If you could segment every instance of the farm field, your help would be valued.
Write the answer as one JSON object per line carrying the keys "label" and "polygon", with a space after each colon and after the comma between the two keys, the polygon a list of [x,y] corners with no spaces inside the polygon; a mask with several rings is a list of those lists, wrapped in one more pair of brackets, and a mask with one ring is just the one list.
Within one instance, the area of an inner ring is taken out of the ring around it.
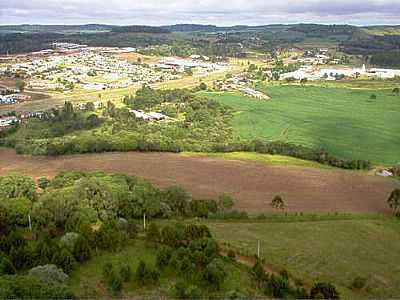
{"label": "farm field", "polygon": [[224,193],[231,195],[236,199],[236,208],[252,213],[269,212],[274,211],[270,205],[272,198],[278,194],[283,196],[290,212],[308,212],[319,213],[334,212],[357,213],[390,213],[386,201],[393,189],[400,186],[400,181],[373,176],[363,172],[348,171],[337,169],[326,169],[295,166],[279,166],[256,162],[191,156],[167,153],[138,153],[134,152],[75,155],[56,157],[37,157],[16,155],[13,149],[0,148],[0,175],[15,173],[27,175],[37,178],[44,176],[54,177],[60,171],[74,170],[85,171],[103,171],[109,173],[123,173],[139,176],[147,179],[157,186],[164,187],[175,185],[179,185],[185,188],[197,198],[215,198]]}
{"label": "farm field", "polygon": [[[391,90],[365,90],[330,88],[307,86],[272,86],[265,88],[265,92],[273,98],[270,102],[263,102],[234,93],[204,93],[205,96],[212,98],[233,108],[236,112],[233,125],[238,136],[249,139],[277,140],[322,148],[343,159],[367,159],[376,165],[393,165],[400,161],[399,151],[400,147],[400,98],[391,94]],[[376,94],[377,100],[371,100],[370,98],[371,94]]]}
{"label": "farm field", "polygon": [[[397,250],[400,245],[400,224],[397,219],[385,218],[364,219],[306,222],[263,222],[251,223],[243,221],[231,222],[207,222],[215,237],[222,243],[227,243],[246,255],[254,254],[257,250],[257,240],[260,240],[262,256],[273,269],[279,271],[282,266],[287,266],[288,271],[292,276],[309,280],[327,280],[333,283],[338,287],[343,298],[396,297],[400,296],[400,269],[394,265],[390,268],[385,266],[400,259],[400,255]],[[349,287],[358,275],[367,278],[367,286],[360,292],[355,293]]]}

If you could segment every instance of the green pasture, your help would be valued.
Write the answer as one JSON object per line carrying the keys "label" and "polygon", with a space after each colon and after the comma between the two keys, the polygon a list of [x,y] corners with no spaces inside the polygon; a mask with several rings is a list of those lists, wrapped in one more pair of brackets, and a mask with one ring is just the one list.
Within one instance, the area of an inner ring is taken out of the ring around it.
{"label": "green pasture", "polygon": [[[271,268],[279,272],[282,267],[286,268],[293,278],[300,278],[308,285],[316,281],[325,281],[334,283],[339,289],[343,297],[357,298],[380,297],[398,297],[400,293],[400,269],[395,262],[400,260],[400,223],[397,219],[385,218],[375,217],[369,219],[333,220],[290,222],[255,222],[239,221],[225,222],[221,221],[207,222],[215,237],[222,243],[230,246],[247,255],[256,254],[258,241],[260,241],[261,254]],[[366,286],[361,290],[354,290],[350,287],[354,279],[359,276],[364,277],[367,281]]]}
{"label": "green pasture", "polygon": [[[243,96],[237,93],[204,93],[205,96],[212,98],[233,108],[235,115],[233,124],[238,136],[248,139],[278,140],[322,148],[341,158],[348,159],[369,159],[373,164],[382,165],[390,165],[400,162],[400,97],[392,94],[391,89],[379,90],[364,90],[295,85],[293,86],[276,86],[264,87],[263,90],[273,98],[269,101],[263,101]],[[372,94],[376,95],[376,99],[371,99]]]}

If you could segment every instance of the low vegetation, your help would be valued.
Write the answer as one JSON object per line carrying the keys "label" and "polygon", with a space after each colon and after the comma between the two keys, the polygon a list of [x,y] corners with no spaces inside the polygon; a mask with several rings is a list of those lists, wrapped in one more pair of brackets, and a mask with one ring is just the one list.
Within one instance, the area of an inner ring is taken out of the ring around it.
{"label": "low vegetation", "polygon": [[[209,216],[221,212],[232,212],[233,199],[224,194],[217,200],[195,200],[181,188],[175,187],[159,190],[144,180],[122,174],[86,173],[73,172],[59,174],[39,190],[32,178],[17,175],[0,177],[0,190],[2,194],[0,206],[0,298],[53,298],[139,296],[182,298],[202,298],[255,297],[259,296],[309,298],[320,297],[332,299],[332,295],[339,296],[335,287],[329,283],[317,282],[310,288],[299,283],[294,287],[286,271],[278,275],[266,272],[258,259],[252,269],[236,260],[233,250],[226,257],[207,225],[193,223],[191,217],[206,220]],[[14,205],[7,205],[6,200]]]}
{"label": "low vegetation", "polygon": [[[400,117],[400,99],[393,94],[392,90],[360,90],[306,86],[260,86],[273,99],[265,102],[231,93],[211,93],[201,94],[232,108],[235,112],[233,121],[234,133],[244,139],[257,139],[279,141],[303,145],[307,147],[324,149],[329,153],[339,158],[348,160],[361,159],[369,160],[374,164],[395,165],[399,159],[397,150],[400,146],[397,136],[398,130],[397,121]],[[370,99],[371,92],[377,96],[375,100]]]}

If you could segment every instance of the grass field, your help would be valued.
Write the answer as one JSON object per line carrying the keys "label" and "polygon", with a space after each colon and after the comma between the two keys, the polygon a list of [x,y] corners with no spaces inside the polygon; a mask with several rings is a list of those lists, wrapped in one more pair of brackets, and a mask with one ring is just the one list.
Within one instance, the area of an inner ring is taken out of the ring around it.
{"label": "grass field", "polygon": [[[342,296],[354,298],[379,297],[398,297],[400,293],[400,268],[394,263],[400,259],[400,222],[396,219],[376,217],[378,218],[309,222],[260,222],[256,223],[240,222],[211,222],[207,224],[220,242],[225,242],[248,255],[256,253],[258,239],[261,243],[261,255],[273,269],[279,271],[282,267],[286,267],[292,276],[305,279],[305,283],[320,280],[331,282],[338,286]],[[367,288],[360,292],[354,292],[349,287],[356,276],[361,276],[368,279]]]}
{"label": "grass field", "polygon": [[[107,262],[111,262],[118,269],[122,264],[128,264],[134,274],[141,259],[145,261],[148,266],[157,269],[155,265],[157,246],[146,247],[144,241],[135,239],[134,243],[130,242],[122,251],[114,253],[104,252],[94,257],[89,261],[81,265],[75,270],[71,276],[71,283],[72,289],[76,296],[80,298],[108,298],[112,297],[125,298],[136,298],[134,297],[155,298],[166,297],[174,299],[175,295],[174,289],[174,285],[177,279],[186,280],[185,278],[181,278],[172,268],[168,268],[161,273],[160,284],[156,287],[143,287],[136,283],[133,276],[129,282],[124,284],[121,295],[113,295],[108,289],[102,278],[103,265]],[[227,269],[228,276],[221,289],[215,296],[221,295],[225,295],[230,291],[237,290],[250,294],[254,294],[251,278],[245,267],[235,263],[225,262],[225,266]]]}
{"label": "grass field", "polygon": [[221,153],[199,153],[185,152],[181,154],[184,156],[206,157],[217,158],[227,160],[252,161],[268,165],[293,166],[308,167],[312,168],[329,169],[334,169],[327,165],[320,164],[316,162],[304,160],[286,156],[276,155],[263,154],[250,152],[243,152]]}
{"label": "grass field", "polygon": [[[400,97],[392,95],[390,90],[365,90],[330,88],[306,86],[271,86],[264,90],[273,98],[268,103],[233,93],[205,93],[205,95],[231,107],[236,111],[233,125],[238,136],[245,138],[258,138],[268,140],[278,140],[296,143],[314,147],[320,147],[341,158],[350,159],[368,159],[374,164],[390,165],[400,162]],[[376,101],[369,99],[372,93],[377,95]]]}

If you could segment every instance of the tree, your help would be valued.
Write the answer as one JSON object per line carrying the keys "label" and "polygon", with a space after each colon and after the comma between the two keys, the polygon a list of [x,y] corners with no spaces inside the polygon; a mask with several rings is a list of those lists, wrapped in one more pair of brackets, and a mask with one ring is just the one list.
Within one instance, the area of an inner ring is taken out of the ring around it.
{"label": "tree", "polygon": [[394,92],[392,93],[398,96],[400,95],[400,88],[396,87],[398,88],[394,88],[392,92]]}
{"label": "tree", "polygon": [[279,196],[275,196],[271,202],[271,206],[276,209],[284,210],[286,206],[284,201],[282,197],[278,195]]}
{"label": "tree", "polygon": [[201,291],[197,286],[193,285],[189,285],[184,281],[180,281],[176,282],[175,287],[175,294],[178,299],[200,299],[201,297]]}
{"label": "tree", "polygon": [[95,111],[95,106],[93,102],[87,102],[85,105],[85,109],[89,111]]}
{"label": "tree", "polygon": [[111,262],[106,262],[103,266],[102,272],[103,280],[106,281],[107,281],[113,269],[113,266]]}
{"label": "tree", "polygon": [[18,175],[9,175],[7,176],[0,177],[0,199],[3,198],[13,199],[18,198],[25,197],[31,200],[36,200],[36,186],[35,182],[32,178],[24,176]]}
{"label": "tree", "polygon": [[168,265],[171,259],[172,252],[170,248],[165,246],[162,246],[157,253],[156,260],[156,264],[159,269],[162,269]]}
{"label": "tree", "polygon": [[145,285],[146,281],[147,273],[147,268],[145,262],[142,260],[141,259],[136,270],[135,277],[138,282],[142,285]]}
{"label": "tree", "polygon": [[45,191],[48,187],[50,183],[50,180],[49,179],[45,177],[42,177],[38,179],[38,184],[39,188],[40,188]]}
{"label": "tree", "polygon": [[154,242],[156,243],[160,241],[161,240],[161,236],[160,231],[156,223],[151,223],[148,227],[146,234],[146,240],[149,242]]}
{"label": "tree", "polygon": [[313,299],[340,299],[339,294],[335,286],[329,283],[325,283],[321,282],[320,283],[316,283],[312,288],[310,292],[310,298]]}
{"label": "tree", "polygon": [[395,215],[398,216],[400,215],[400,189],[395,189],[391,194],[387,201],[387,202],[389,206],[394,212]]}
{"label": "tree", "polygon": [[215,258],[210,264],[208,264],[204,271],[203,275],[203,279],[211,286],[215,287],[218,291],[225,280],[227,276],[223,262],[219,259]]}
{"label": "tree", "polygon": [[16,270],[13,264],[9,258],[4,255],[1,255],[0,253],[0,275],[15,274],[16,272]]}
{"label": "tree", "polygon": [[199,86],[199,90],[202,91],[206,91],[208,87],[206,83],[202,82],[201,82]]}
{"label": "tree", "polygon": [[121,277],[117,274],[112,270],[110,274],[108,279],[108,283],[109,287],[113,293],[117,294],[121,291],[122,287],[122,282]]}
{"label": "tree", "polygon": [[371,100],[376,100],[377,98],[376,94],[371,94],[370,97]]}
{"label": "tree", "polygon": [[71,253],[67,248],[62,248],[60,252],[54,254],[53,262],[55,263],[64,270],[64,272],[68,274],[72,272],[77,263],[74,257]]}
{"label": "tree", "polygon": [[22,80],[17,80],[16,83],[16,87],[21,93],[25,90],[26,84],[26,82]]}
{"label": "tree", "polygon": [[124,282],[128,282],[131,279],[132,273],[130,266],[126,264],[124,264],[120,269],[120,277]]}
{"label": "tree", "polygon": [[219,195],[218,204],[219,209],[225,211],[230,210],[233,208],[234,204],[234,199],[230,196],[226,194],[224,194],[220,196]]}
{"label": "tree", "polygon": [[89,260],[91,256],[91,250],[88,242],[86,238],[81,235],[80,234],[78,238],[76,241],[72,252],[75,258],[78,262],[83,262]]}

